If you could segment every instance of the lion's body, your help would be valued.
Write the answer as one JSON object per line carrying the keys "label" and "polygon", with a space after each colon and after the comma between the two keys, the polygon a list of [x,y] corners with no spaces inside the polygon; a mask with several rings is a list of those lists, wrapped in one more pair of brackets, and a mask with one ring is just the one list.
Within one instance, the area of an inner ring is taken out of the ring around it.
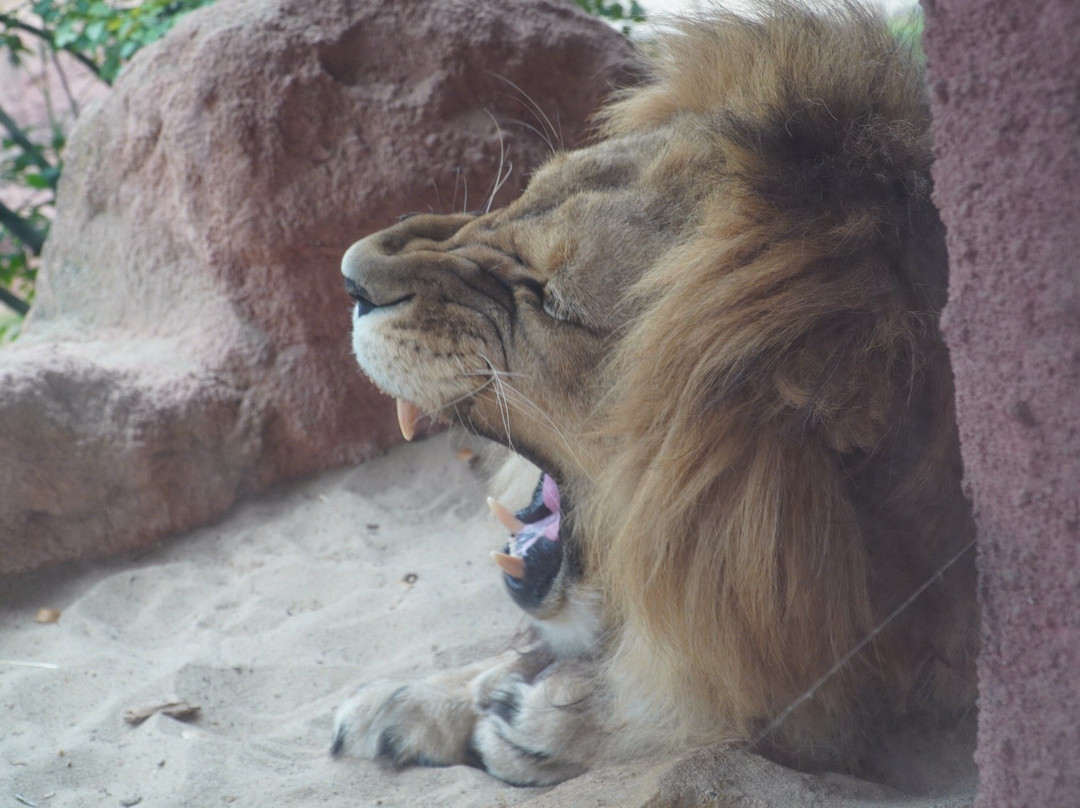
{"label": "lion's body", "polygon": [[[603,630],[590,650],[593,716],[549,731],[548,744],[632,752],[635,745],[591,739],[651,727],[649,744],[749,740],[799,765],[854,764],[874,734],[909,715],[955,716],[973,704],[976,625],[969,516],[961,494],[950,372],[937,325],[947,280],[942,228],[931,203],[929,125],[918,66],[875,17],[848,5],[815,14],[784,3],[762,6],[754,20],[725,15],[686,24],[665,39],[654,83],[629,92],[603,113],[603,140],[588,149],[557,156],[537,174],[520,201],[486,216],[416,217],[356,245],[343,265],[365,313],[356,320],[355,347],[363,369],[386,391],[511,446],[558,480],[567,508],[569,558],[539,622],[588,602]],[[370,707],[353,706],[338,735],[375,731]],[[469,733],[494,735],[479,707]]]}

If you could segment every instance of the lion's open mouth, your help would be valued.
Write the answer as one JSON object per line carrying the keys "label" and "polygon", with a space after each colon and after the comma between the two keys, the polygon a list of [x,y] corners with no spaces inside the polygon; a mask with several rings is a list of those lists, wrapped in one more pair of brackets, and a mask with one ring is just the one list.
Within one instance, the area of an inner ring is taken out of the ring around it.
{"label": "lion's open mouth", "polygon": [[[511,538],[502,552],[492,552],[492,558],[504,573],[504,581],[511,595],[521,608],[531,612],[539,609],[548,595],[563,563],[563,547],[560,537],[562,517],[559,487],[553,477],[546,473],[542,473],[530,504],[516,513],[492,498],[488,498],[488,505],[501,524],[511,532]],[[418,422],[424,417],[423,411],[412,402],[399,398],[395,402],[401,435],[407,440],[413,440]]]}
{"label": "lion's open mouth", "polygon": [[549,593],[562,564],[563,550],[559,535],[562,517],[558,485],[550,475],[542,473],[531,503],[525,508],[515,513],[490,497],[488,503],[491,510],[512,535],[503,553],[492,553],[492,557],[504,573],[504,581],[514,600],[524,609],[531,611],[540,607]]}

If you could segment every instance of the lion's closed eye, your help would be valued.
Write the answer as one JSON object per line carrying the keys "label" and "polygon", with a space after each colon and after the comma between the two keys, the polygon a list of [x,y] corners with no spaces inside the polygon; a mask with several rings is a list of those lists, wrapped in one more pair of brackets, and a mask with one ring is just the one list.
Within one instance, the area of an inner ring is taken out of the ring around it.
{"label": "lion's closed eye", "polygon": [[558,298],[553,294],[549,294],[544,297],[543,304],[543,310],[549,316],[557,320],[564,320],[568,319],[566,311]]}
{"label": "lion's closed eye", "polygon": [[575,322],[574,311],[567,303],[565,299],[556,288],[549,285],[543,299],[543,311],[550,317],[556,320],[567,322]]}
{"label": "lion's closed eye", "polygon": [[548,317],[554,320],[567,323],[580,325],[575,309],[564,296],[551,282],[543,283],[531,277],[516,278],[514,284],[523,290],[523,302],[540,310]]}

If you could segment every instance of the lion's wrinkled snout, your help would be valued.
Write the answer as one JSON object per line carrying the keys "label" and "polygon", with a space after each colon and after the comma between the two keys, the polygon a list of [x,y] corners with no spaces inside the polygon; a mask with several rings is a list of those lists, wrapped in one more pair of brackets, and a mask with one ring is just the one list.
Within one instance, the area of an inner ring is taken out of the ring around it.
{"label": "lion's wrinkled snout", "polygon": [[414,259],[415,253],[437,249],[474,218],[469,215],[426,215],[418,214],[410,216],[395,225],[370,235],[354,243],[345,254],[342,260],[342,272],[347,279],[357,282],[371,273],[397,266]]}
{"label": "lion's wrinkled snout", "polygon": [[473,244],[470,239],[454,239],[464,226],[475,219],[471,214],[452,215],[416,215],[354,243],[344,255],[341,267],[346,280],[346,290],[357,304],[357,314],[362,315],[378,308],[391,306],[417,296],[432,303],[455,298],[444,293],[447,287],[457,287],[482,310],[492,303],[508,310],[511,303],[508,287],[494,278],[485,260],[473,253],[483,250],[485,245]]}

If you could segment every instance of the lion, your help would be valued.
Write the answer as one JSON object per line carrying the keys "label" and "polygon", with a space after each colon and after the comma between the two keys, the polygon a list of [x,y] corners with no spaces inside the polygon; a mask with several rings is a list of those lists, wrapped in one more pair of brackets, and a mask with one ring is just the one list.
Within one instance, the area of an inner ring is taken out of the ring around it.
{"label": "lion", "polygon": [[496,558],[510,593],[533,625],[528,648],[414,683],[377,683],[363,687],[338,710],[331,752],[377,758],[397,766],[471,764],[515,785],[555,784],[604,762],[697,745],[740,743],[796,768],[861,770],[871,747],[904,722],[948,723],[973,710],[977,635],[971,514],[962,494],[951,373],[938,325],[948,281],[943,228],[932,202],[930,121],[919,63],[874,11],[846,2],[815,9],[773,1],[742,15],[720,11],[678,23],[658,44],[649,81],[622,92],[599,114],[593,145],[554,154],[508,207],[478,214],[414,215],[351,246],[341,263],[354,308],[353,348],[362,371],[397,403],[406,438],[424,414],[496,441],[513,452],[509,478],[527,481],[521,510],[491,502],[511,541]]}

